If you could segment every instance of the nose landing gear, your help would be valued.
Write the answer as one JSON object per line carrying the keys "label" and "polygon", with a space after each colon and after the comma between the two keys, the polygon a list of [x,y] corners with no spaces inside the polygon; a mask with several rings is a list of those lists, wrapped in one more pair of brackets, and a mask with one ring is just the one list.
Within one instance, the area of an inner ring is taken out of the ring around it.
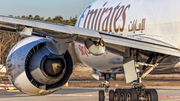
{"label": "nose landing gear", "polygon": [[[114,91],[112,90],[109,91],[108,89],[110,86],[109,80],[111,76],[111,74],[104,74],[106,73],[102,74],[104,76],[105,80],[100,86],[101,87],[105,88],[105,92],[104,90],[100,90],[99,93],[99,101],[105,101],[105,98],[109,98],[109,101],[114,101]],[[111,77],[115,79],[115,74],[114,76],[113,74],[114,77]]]}

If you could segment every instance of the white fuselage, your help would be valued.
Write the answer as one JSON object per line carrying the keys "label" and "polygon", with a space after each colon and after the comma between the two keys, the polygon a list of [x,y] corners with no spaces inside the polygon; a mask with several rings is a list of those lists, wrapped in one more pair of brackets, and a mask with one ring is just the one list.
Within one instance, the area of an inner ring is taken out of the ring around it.
{"label": "white fuselage", "polygon": [[[114,34],[125,35],[132,37],[136,34],[137,35],[141,35],[162,41],[176,48],[180,49],[180,22],[180,5],[179,7],[180,1],[178,0],[171,0],[173,1],[165,0],[161,1],[153,0],[102,0],[97,0],[89,6],[88,6],[79,18],[77,22],[76,26],[89,29],[102,31]],[[78,55],[81,60],[91,67],[104,72],[116,72],[122,69],[123,59],[123,55],[116,55],[110,52],[107,52],[100,56],[95,56],[91,54],[86,48],[83,43],[77,43],[76,41],[75,46]],[[170,68],[179,68],[179,58],[171,56],[167,60],[177,60],[175,61],[170,61],[166,62],[166,66],[160,66],[161,68],[165,67]]]}

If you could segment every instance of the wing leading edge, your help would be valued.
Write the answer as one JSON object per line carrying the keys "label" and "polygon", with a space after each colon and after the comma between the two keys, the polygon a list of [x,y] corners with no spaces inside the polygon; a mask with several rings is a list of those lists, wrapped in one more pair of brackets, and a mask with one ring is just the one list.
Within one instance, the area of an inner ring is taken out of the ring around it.
{"label": "wing leading edge", "polygon": [[180,50],[169,44],[160,40],[157,40],[150,38],[142,36],[134,37],[119,35],[111,34],[109,33],[96,31],[83,28],[69,26],[65,25],[55,24],[37,21],[24,19],[15,18],[3,16],[0,16],[0,28],[1,30],[17,32],[21,32],[25,27],[29,27],[33,29],[32,34],[46,36],[51,36],[57,38],[60,36],[67,35],[71,36],[72,35],[78,35],[90,37],[102,38],[104,41],[106,43],[117,46],[117,45],[134,48],[139,49],[156,52],[169,55],[176,56],[180,57]]}

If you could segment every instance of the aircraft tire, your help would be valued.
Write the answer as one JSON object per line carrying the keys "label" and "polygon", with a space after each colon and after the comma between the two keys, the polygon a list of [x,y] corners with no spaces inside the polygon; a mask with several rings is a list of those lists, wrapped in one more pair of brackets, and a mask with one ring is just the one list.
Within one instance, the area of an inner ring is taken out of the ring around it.
{"label": "aircraft tire", "polygon": [[126,94],[125,99],[125,101],[138,101],[138,97],[137,92],[135,89],[129,89]]}
{"label": "aircraft tire", "polygon": [[158,95],[156,90],[154,89],[149,89],[145,90],[147,91],[147,100],[150,101],[158,101]]}
{"label": "aircraft tire", "polygon": [[109,101],[114,101],[114,92],[115,91],[111,90],[109,92]]}
{"label": "aircraft tire", "polygon": [[120,100],[118,101],[125,101],[126,97],[126,96],[128,89],[122,89],[120,92]]}
{"label": "aircraft tire", "polygon": [[120,101],[120,93],[121,89],[116,89],[114,93],[114,101]]}
{"label": "aircraft tire", "polygon": [[105,100],[104,96],[104,92],[105,91],[101,90],[99,92],[99,101],[104,101]]}

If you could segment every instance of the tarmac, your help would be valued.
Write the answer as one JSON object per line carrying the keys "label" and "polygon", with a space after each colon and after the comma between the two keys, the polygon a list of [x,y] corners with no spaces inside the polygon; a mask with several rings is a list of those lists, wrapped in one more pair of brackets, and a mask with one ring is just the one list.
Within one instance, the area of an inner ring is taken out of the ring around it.
{"label": "tarmac", "polygon": [[[103,90],[103,88],[95,87],[64,87],[60,89],[52,94],[47,95],[43,96],[31,96],[23,93],[18,90],[12,90],[0,91],[0,101],[98,101],[98,92],[99,90]],[[159,97],[159,101],[180,101],[180,86],[169,87],[167,86],[156,86],[154,87],[146,87],[149,88],[155,88],[157,90]],[[117,89],[115,88],[109,88],[112,89]],[[126,88],[128,87],[124,87],[122,88]],[[108,99],[105,100],[108,101]]]}

